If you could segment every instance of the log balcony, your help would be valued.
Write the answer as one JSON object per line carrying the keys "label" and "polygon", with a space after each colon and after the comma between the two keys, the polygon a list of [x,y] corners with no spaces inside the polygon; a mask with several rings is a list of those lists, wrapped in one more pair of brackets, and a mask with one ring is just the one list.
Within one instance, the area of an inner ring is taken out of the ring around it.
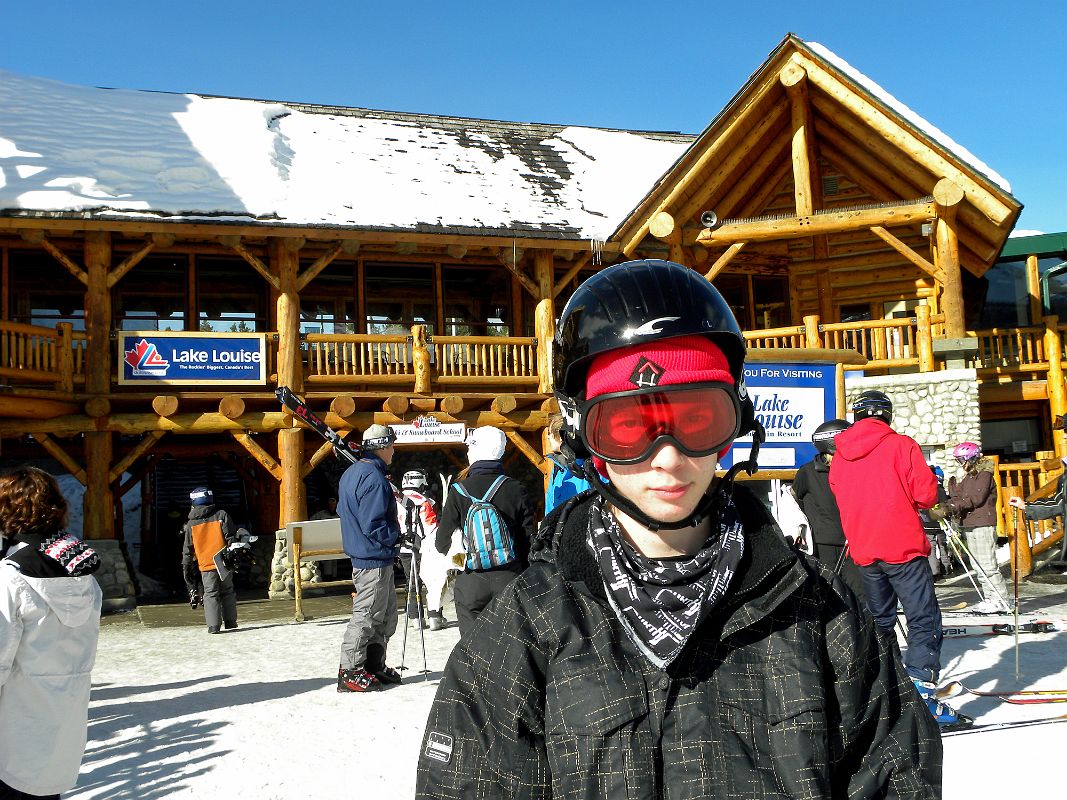
{"label": "log balcony", "polygon": [[[536,337],[472,336],[429,336],[416,325],[410,336],[359,334],[304,334],[300,336],[303,377],[309,388],[328,390],[332,388],[411,392],[421,394],[500,389],[547,394],[551,391],[548,370],[542,363],[544,355]],[[845,365],[845,370],[862,370],[867,374],[934,371],[940,368],[932,343],[942,335],[943,317],[930,315],[922,305],[914,317],[844,323],[820,323],[818,316],[805,317],[803,325],[743,332],[749,348],[831,348],[856,350],[868,360],[863,365]],[[9,387],[45,389],[59,398],[72,398],[85,383],[87,336],[64,322],[53,328],[0,321],[0,378]],[[981,382],[994,382],[1012,378],[1044,380],[1052,365],[1063,359],[1067,326],[1049,316],[1038,326],[970,331],[968,335],[978,341],[978,349],[967,365],[976,368]],[[267,333],[271,384],[276,385],[277,334]]]}

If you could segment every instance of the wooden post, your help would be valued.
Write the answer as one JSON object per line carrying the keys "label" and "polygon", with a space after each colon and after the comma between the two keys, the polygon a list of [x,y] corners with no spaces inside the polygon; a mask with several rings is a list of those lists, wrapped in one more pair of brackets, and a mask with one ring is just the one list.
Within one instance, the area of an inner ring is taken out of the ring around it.
{"label": "wooden post", "polygon": [[[1062,346],[1058,329],[1058,316],[1052,315],[1044,318],[1045,331],[1044,338],[1044,346],[1049,365],[1047,380],[1047,386],[1050,408],[1050,416],[1053,423],[1057,417],[1067,415],[1067,391],[1065,391]],[[1053,431],[1054,446],[1056,458],[1067,454],[1067,433],[1061,428]]]}
{"label": "wooden post", "polygon": [[845,387],[845,377],[844,364],[840,362],[836,364],[835,375],[837,418],[844,419],[847,411],[846,404],[847,401]]}
{"label": "wooden post", "polygon": [[553,390],[552,379],[552,345],[555,333],[554,291],[554,274],[553,253],[549,250],[539,250],[535,257],[535,274],[538,286],[539,298],[535,312],[535,335],[538,341],[537,360],[539,382],[538,393],[551,394]]}
{"label": "wooden post", "polygon": [[292,534],[290,558],[292,564],[294,584],[295,612],[295,621],[302,622],[306,620],[302,608],[302,588],[300,572],[300,562],[302,547],[302,527],[294,526]]}
{"label": "wooden post", "polygon": [[[108,284],[108,274],[112,256],[110,236],[107,232],[93,232],[86,233],[84,245],[84,260],[87,278],[85,298],[86,328],[88,339],[85,367],[87,393],[105,400],[110,391],[111,375],[111,299]],[[112,434],[105,431],[95,431],[84,434],[86,489],[83,497],[84,539],[114,539],[114,503],[110,481],[110,473],[113,445]]]}
{"label": "wooden post", "polygon": [[59,322],[57,326],[57,362],[59,377],[56,388],[60,391],[68,393],[73,393],[73,348],[72,325],[68,322]]}
{"label": "wooden post", "polygon": [[957,211],[965,193],[958,185],[947,179],[942,179],[936,185],[933,192],[936,214],[936,243],[935,264],[944,276],[943,312],[945,317],[945,336],[949,339],[959,339],[965,337],[965,328],[963,312],[962,282],[956,219]]}
{"label": "wooden post", "polygon": [[824,266],[817,275],[818,306],[820,318],[832,323],[835,317],[834,313],[833,292],[829,275]]}
{"label": "wooden post", "polygon": [[920,304],[915,308],[917,329],[916,338],[920,372],[932,372],[935,367],[932,344],[932,332],[930,307],[925,304]]}
{"label": "wooden post", "polygon": [[807,89],[806,73],[800,65],[791,62],[780,73],[779,80],[786,89],[790,100],[792,135],[792,146],[791,150],[794,181],[795,205],[798,218],[811,215],[815,207],[813,192],[813,168],[816,164],[813,151],[814,135]]}
{"label": "wooden post", "polygon": [[822,348],[822,343],[819,328],[819,315],[805,315],[803,319],[805,330],[805,347],[810,348]]}
{"label": "wooden post", "polygon": [[1034,324],[1043,316],[1043,302],[1040,285],[1038,255],[1032,254],[1027,256],[1026,265],[1026,280],[1030,311],[1030,324]]}
{"label": "wooden post", "polygon": [[414,391],[421,394],[427,394],[432,391],[431,378],[430,355],[427,344],[426,325],[413,325],[411,329],[412,333],[412,353],[415,382]]}
{"label": "wooden post", "polygon": [[[278,293],[276,306],[279,340],[277,369],[279,385],[287,386],[297,393],[303,392],[303,375],[299,342],[299,293],[297,287],[299,259],[299,251],[287,246],[282,238],[272,238],[270,245],[271,271],[278,281]],[[307,515],[306,502],[306,489],[303,481],[304,433],[301,427],[281,429],[278,434],[278,454],[282,469],[280,486],[279,527],[283,527],[289,522],[305,519]]]}

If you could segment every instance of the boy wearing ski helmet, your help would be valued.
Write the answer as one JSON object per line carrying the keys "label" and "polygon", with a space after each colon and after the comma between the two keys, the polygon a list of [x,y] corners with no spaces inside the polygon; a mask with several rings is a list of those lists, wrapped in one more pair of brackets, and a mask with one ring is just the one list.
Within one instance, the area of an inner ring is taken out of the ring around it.
{"label": "boy wearing ski helmet", "polygon": [[343,693],[381,690],[384,684],[400,684],[401,675],[385,663],[388,642],[397,627],[397,604],[393,574],[393,564],[398,552],[400,532],[395,493],[386,473],[395,451],[396,434],[390,426],[373,424],[364,431],[362,442],[362,457],[346,469],[340,480],[338,510],[340,516],[343,548],[351,560],[354,591],[351,617],[343,637],[336,691]]}
{"label": "boy wearing ski helmet", "polygon": [[191,503],[187,521],[182,529],[183,541],[183,572],[193,609],[202,599],[208,634],[218,634],[223,626],[228,630],[237,628],[237,605],[232,573],[221,577],[213,557],[229,545],[238,541],[237,529],[228,512],[216,506],[213,493],[209,487],[201,486],[193,490],[189,495]]}
{"label": "boy wearing ski helmet", "polygon": [[969,441],[958,444],[953,450],[953,456],[964,471],[964,477],[958,481],[954,475],[949,481],[947,511],[959,520],[968,550],[975,563],[984,598],[972,611],[978,614],[1009,613],[1012,609],[1007,584],[1000,570],[996,555],[997,485],[993,474],[994,466],[992,460],[984,457],[980,445]]}
{"label": "boy wearing ski helmet", "polygon": [[848,553],[837,502],[829,486],[829,471],[835,450],[834,438],[849,427],[849,423],[841,418],[821,423],[813,433],[812,440],[817,452],[816,456],[798,469],[792,485],[792,490],[811,526],[814,545],[814,555],[840,576],[861,601],[865,600],[862,580],[857,566]]}
{"label": "boy wearing ski helmet", "polygon": [[[434,544],[438,527],[438,514],[436,502],[429,496],[429,483],[426,473],[420,469],[412,469],[403,474],[401,484],[402,502],[398,510],[401,516],[400,523],[404,536],[410,543],[401,549],[402,560],[406,552],[411,559],[418,559],[419,576],[425,588],[427,625],[432,631],[445,627],[446,621],[441,613],[442,595],[447,578],[447,571],[440,568],[443,559],[435,559]],[[409,617],[419,616],[416,599],[413,594],[408,600],[407,613]],[[423,543],[428,540],[431,546],[423,548]]]}
{"label": "boy wearing ski helmet", "polygon": [[895,432],[890,426],[893,415],[892,401],[883,392],[871,390],[862,392],[852,405],[854,421],[851,427],[834,438],[836,451],[828,477],[841,513],[843,528],[851,553],[862,574],[868,606],[882,637],[895,642],[898,602],[902,606],[908,629],[906,669],[933,716],[944,729],[967,724],[971,721],[937,699],[935,690],[941,667],[942,619],[928,562],[930,546],[917,511],[937,504],[937,481],[927,465],[920,448],[912,438]]}
{"label": "boy wearing ski helmet", "polygon": [[562,451],[567,458],[583,458],[594,493],[573,498],[544,520],[532,550],[530,566],[483,614],[453,652],[431,710],[418,766],[418,798],[500,797],[556,798],[655,797],[696,797],[935,796],[940,786],[941,745],[935,727],[906,678],[894,649],[883,645],[851,594],[827,570],[790,549],[767,510],[752,493],[731,483],[738,466],[716,479],[717,460],[738,435],[753,433],[753,454],[762,436],[743,382],[744,339],[725,301],[700,274],[668,261],[635,261],[608,267],[582,283],[564,308],[557,329],[552,369],[557,396],[566,421]]}

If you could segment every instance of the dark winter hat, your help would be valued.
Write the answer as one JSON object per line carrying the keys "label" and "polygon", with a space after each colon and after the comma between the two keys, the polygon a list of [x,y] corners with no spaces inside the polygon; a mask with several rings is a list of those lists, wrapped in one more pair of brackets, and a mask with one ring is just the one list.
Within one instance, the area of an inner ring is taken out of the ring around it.
{"label": "dark winter hat", "polygon": [[384,449],[393,444],[396,440],[396,435],[394,430],[390,426],[378,424],[372,424],[363,433],[362,443],[365,450],[372,451]]}
{"label": "dark winter hat", "polygon": [[200,506],[214,504],[213,493],[210,488],[201,486],[194,489],[189,496],[193,506]]}
{"label": "dark winter hat", "polygon": [[45,541],[40,547],[41,552],[49,558],[59,563],[69,575],[74,577],[88,575],[96,571],[101,563],[98,555],[93,549],[69,534],[62,533],[54,536]]}

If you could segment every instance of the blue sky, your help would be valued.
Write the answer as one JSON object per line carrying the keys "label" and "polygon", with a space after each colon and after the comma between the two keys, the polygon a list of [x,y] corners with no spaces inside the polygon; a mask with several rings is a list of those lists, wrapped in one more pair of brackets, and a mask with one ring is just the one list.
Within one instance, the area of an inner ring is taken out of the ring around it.
{"label": "blue sky", "polygon": [[0,68],[79,84],[310,102],[472,117],[697,133],[717,114],[788,31],[828,47],[1004,176],[1025,206],[1018,228],[1067,231],[1067,87],[1064,45],[1067,4],[1058,0],[904,2],[885,4],[850,2],[688,2],[591,2],[547,0],[533,4],[498,2],[275,2],[271,0],[191,0],[167,4],[110,0],[94,3],[42,1],[6,4]]}

